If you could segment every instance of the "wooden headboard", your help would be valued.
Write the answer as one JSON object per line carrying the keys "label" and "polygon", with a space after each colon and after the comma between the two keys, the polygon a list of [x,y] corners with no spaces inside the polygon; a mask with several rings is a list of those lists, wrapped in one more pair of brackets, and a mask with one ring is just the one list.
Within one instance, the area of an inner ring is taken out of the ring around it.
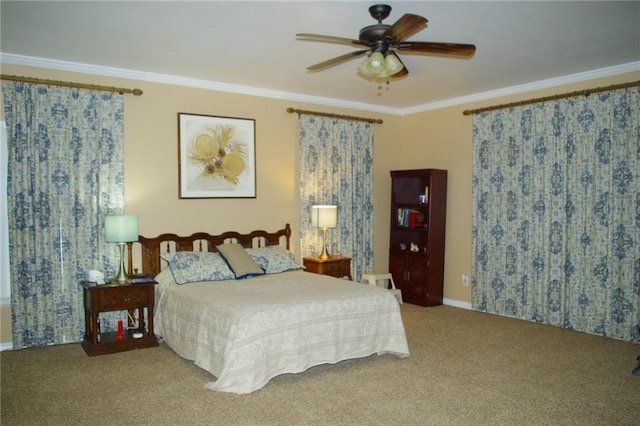
{"label": "wooden headboard", "polygon": [[[162,270],[162,263],[161,254],[173,251],[203,251],[216,252],[216,245],[233,242],[240,244],[245,248],[270,246],[275,245],[284,245],[288,251],[290,247],[291,228],[287,222],[284,229],[273,232],[267,232],[263,230],[256,230],[246,234],[242,234],[234,231],[225,232],[219,235],[211,235],[204,232],[195,233],[189,236],[180,236],[171,233],[167,233],[151,238],[139,235],[139,243],[141,247],[141,253],[142,273],[153,278]],[[133,243],[128,243],[128,271],[132,272],[132,249]]]}

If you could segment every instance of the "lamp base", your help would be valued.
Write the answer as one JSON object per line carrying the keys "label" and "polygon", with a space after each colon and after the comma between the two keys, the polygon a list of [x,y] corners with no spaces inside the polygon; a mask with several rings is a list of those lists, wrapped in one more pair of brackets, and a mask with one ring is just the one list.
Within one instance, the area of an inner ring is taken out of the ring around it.
{"label": "lamp base", "polygon": [[327,228],[322,228],[323,236],[323,247],[322,251],[318,256],[319,259],[324,260],[331,258],[331,256],[328,251],[327,248],[326,242]]}
{"label": "lamp base", "polygon": [[319,259],[324,260],[330,259],[332,256],[325,250],[317,256]]}
{"label": "lamp base", "polygon": [[111,282],[118,284],[126,284],[130,281],[127,275],[126,276],[124,261],[124,251],[125,243],[119,243],[120,249],[120,265],[118,273]]}

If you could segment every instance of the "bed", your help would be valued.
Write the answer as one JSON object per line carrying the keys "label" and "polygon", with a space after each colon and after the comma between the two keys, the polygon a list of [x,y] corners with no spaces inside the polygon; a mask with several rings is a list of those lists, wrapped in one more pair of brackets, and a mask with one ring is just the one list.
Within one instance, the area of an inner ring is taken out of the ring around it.
{"label": "bed", "polygon": [[198,232],[189,236],[165,234],[152,238],[140,236],[142,270],[147,275],[156,277],[156,303],[154,315],[155,332],[172,350],[215,376],[205,387],[212,390],[242,394],[251,393],[264,387],[272,378],[285,373],[299,373],[317,365],[387,353],[402,357],[409,356],[409,351],[399,306],[395,297],[386,290],[332,277],[306,272],[289,251],[291,229],[288,224],[277,232],[255,231],[245,234],[230,231],[216,236]]}

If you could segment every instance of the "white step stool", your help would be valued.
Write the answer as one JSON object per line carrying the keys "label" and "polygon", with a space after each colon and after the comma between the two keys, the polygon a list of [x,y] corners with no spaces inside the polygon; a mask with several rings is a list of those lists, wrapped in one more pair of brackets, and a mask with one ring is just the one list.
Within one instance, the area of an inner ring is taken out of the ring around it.
{"label": "white step stool", "polygon": [[[379,287],[378,282],[383,281],[382,287],[392,292],[397,299],[399,304],[403,304],[401,290],[396,288],[395,284],[393,280],[392,274],[388,273],[368,273],[362,275],[362,280],[367,281],[370,286]],[[389,289],[389,282],[391,287]]]}

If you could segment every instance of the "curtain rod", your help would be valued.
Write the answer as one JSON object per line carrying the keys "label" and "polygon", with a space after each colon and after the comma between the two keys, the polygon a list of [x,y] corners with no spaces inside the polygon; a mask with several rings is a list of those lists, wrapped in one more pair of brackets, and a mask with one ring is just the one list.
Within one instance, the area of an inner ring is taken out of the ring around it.
{"label": "curtain rod", "polygon": [[142,89],[133,89],[87,84],[44,79],[11,75],[0,74],[0,79],[5,80],[31,83],[66,87],[87,89],[121,93],[122,94],[132,94],[139,96],[143,94]]}
{"label": "curtain rod", "polygon": [[360,117],[346,115],[342,115],[329,113],[317,112],[313,111],[296,109],[289,107],[286,112],[292,113],[314,115],[336,118],[347,119],[367,122],[375,124],[383,124],[383,119],[376,119]]}
{"label": "curtain rod", "polygon": [[494,110],[520,106],[530,104],[580,96],[587,96],[593,93],[622,89],[636,86],[640,86],[640,81],[626,83],[577,91],[545,97],[537,98],[505,104],[496,105],[477,109],[462,111],[465,116]]}

